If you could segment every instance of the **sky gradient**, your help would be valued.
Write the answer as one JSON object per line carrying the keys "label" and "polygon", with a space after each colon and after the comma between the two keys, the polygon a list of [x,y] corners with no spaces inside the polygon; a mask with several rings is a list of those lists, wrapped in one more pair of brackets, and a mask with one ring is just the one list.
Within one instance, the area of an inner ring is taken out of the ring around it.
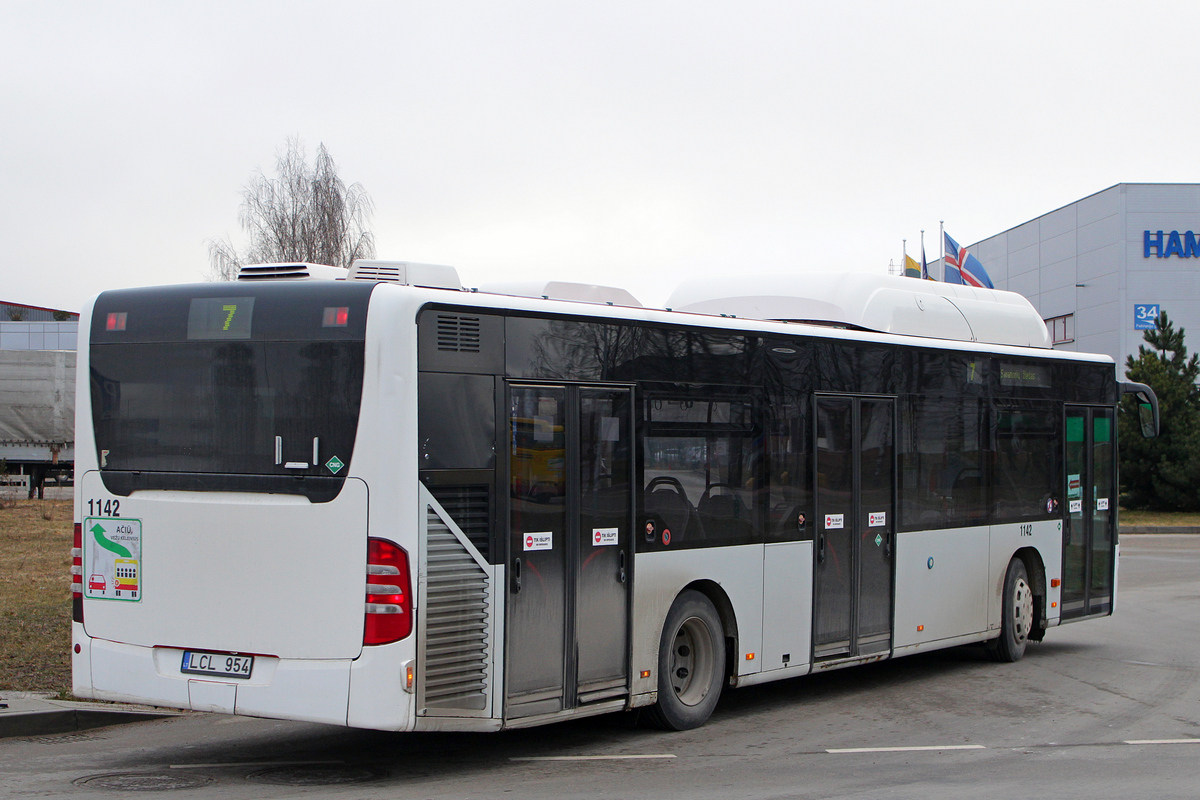
{"label": "sky gradient", "polygon": [[288,136],[326,145],[347,182],[360,182],[374,200],[378,258],[454,264],[467,287],[499,280],[567,280],[622,285],[648,304],[661,305],[677,282],[694,273],[888,269],[907,237],[909,254],[918,253],[921,228],[931,260],[938,255],[938,221],[966,245],[1118,182],[1200,182],[1193,33],[1200,28],[1200,4],[1180,2],[736,2],[347,2],[86,2],[0,2],[0,298],[4,300],[77,310],[87,297],[106,288],[203,280],[208,272],[208,240],[228,235],[237,243],[239,192],[257,168],[269,173]]}

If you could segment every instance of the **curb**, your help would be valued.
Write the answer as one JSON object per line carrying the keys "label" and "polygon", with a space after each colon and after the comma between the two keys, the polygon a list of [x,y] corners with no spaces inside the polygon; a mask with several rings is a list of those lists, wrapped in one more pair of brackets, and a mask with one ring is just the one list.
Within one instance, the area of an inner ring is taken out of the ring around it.
{"label": "curb", "polygon": [[159,719],[177,714],[146,707],[110,704],[50,700],[50,695],[24,692],[5,692],[0,695],[0,705],[8,706],[0,709],[0,738],[40,736],[66,733],[135,722]]}

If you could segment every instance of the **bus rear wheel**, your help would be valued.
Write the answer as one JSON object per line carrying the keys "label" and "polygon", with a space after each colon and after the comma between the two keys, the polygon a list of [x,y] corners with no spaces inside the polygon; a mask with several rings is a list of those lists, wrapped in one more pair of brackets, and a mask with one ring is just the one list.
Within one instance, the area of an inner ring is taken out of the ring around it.
{"label": "bus rear wheel", "polygon": [[994,660],[1002,662],[1014,662],[1021,659],[1025,651],[1034,623],[1033,616],[1034,606],[1032,589],[1024,563],[1015,557],[1010,563],[1006,572],[1002,608],[1002,620],[1000,637],[988,643],[988,652]]}
{"label": "bus rear wheel", "polygon": [[657,704],[650,709],[651,720],[659,727],[671,730],[687,730],[704,724],[710,716],[719,698],[725,675],[725,652],[723,627],[713,603],[700,592],[689,590],[678,595],[667,616],[660,641]]}

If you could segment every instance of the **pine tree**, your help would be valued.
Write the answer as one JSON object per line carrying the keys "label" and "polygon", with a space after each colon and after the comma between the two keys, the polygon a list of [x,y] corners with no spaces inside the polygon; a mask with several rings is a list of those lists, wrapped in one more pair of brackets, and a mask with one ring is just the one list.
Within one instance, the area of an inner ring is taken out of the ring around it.
{"label": "pine tree", "polygon": [[1139,346],[1137,358],[1127,357],[1126,372],[1130,380],[1148,385],[1154,390],[1159,402],[1161,425],[1158,439],[1144,439],[1140,435],[1134,398],[1126,397],[1119,425],[1121,448],[1121,474],[1123,501],[1127,507],[1163,510],[1200,510],[1200,385],[1200,362],[1197,355],[1188,356],[1183,327],[1176,330],[1165,312],[1157,319],[1155,329],[1146,331],[1143,337],[1149,346]]}

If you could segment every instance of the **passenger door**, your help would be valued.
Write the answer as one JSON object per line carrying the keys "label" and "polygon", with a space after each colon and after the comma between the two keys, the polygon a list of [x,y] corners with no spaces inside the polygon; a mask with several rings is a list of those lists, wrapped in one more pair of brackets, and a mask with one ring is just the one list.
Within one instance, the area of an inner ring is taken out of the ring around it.
{"label": "passenger door", "polygon": [[628,694],[630,560],[632,531],[631,390],[624,387],[510,385],[509,390],[509,536],[506,635],[506,719],[551,713]]}
{"label": "passenger door", "polygon": [[850,658],[888,651],[891,647],[893,595],[892,568],[895,523],[894,504],[895,481],[894,455],[895,403],[889,398],[818,395],[816,399],[816,537],[814,551],[814,659]]}
{"label": "passenger door", "polygon": [[1061,611],[1064,619],[1110,613],[1112,606],[1113,574],[1115,546],[1114,515],[1117,498],[1115,482],[1115,425],[1113,408],[1066,406],[1065,421],[1067,523],[1064,531],[1062,604]]}

